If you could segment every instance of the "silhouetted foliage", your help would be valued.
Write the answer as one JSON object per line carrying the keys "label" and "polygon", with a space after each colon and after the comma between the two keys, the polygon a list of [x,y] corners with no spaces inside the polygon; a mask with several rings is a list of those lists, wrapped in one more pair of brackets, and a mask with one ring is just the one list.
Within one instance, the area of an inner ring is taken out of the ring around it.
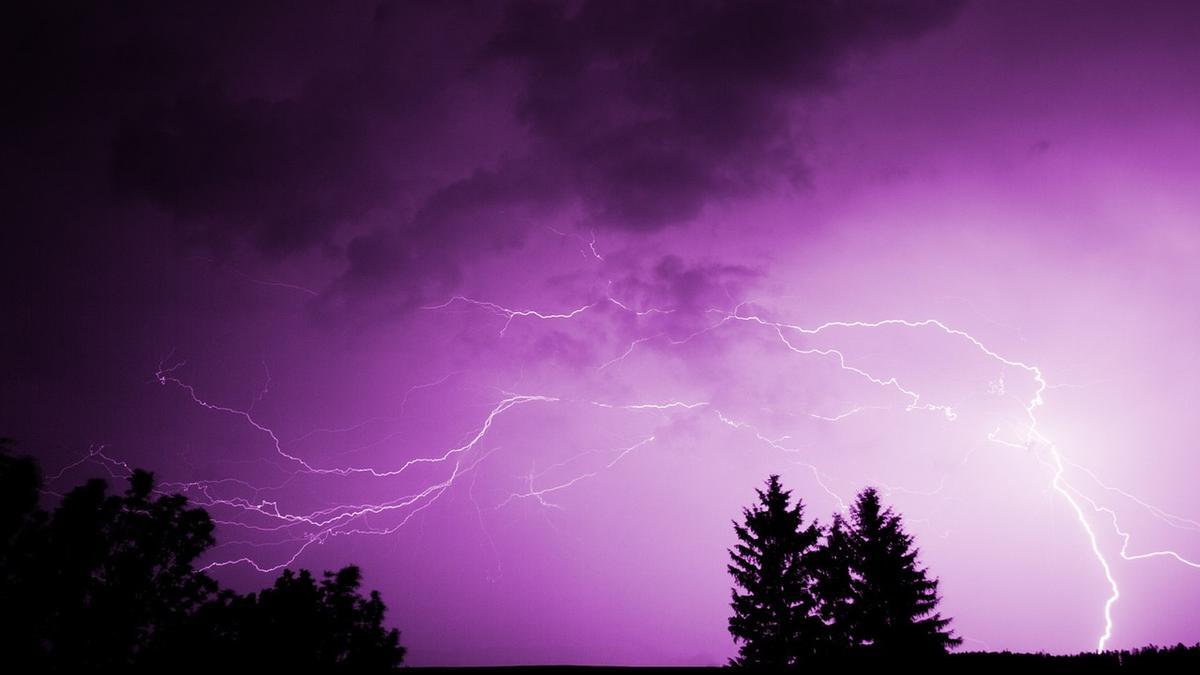
{"label": "silhouetted foliage", "polygon": [[733,523],[739,542],[729,553],[732,560],[728,570],[743,593],[734,588],[732,592],[733,615],[729,618],[729,629],[735,640],[740,642],[739,655],[733,663],[745,666],[779,666],[792,665],[817,653],[823,638],[823,625],[816,615],[817,601],[812,592],[813,573],[811,567],[820,532],[816,524],[804,525],[802,500],[797,499],[794,507],[789,505],[790,492],[782,489],[777,474],[767,480],[767,490],[756,489],[760,503],[744,509],[745,524]]}
{"label": "silhouetted foliage", "polygon": [[37,506],[43,479],[36,463],[29,457],[18,458],[10,456],[11,441],[0,438],[0,553],[0,642],[5,658],[20,663],[37,662],[42,651],[41,638],[44,623],[42,616],[44,587],[40,582],[47,514]]}
{"label": "silhouetted foliage", "polygon": [[214,542],[214,524],[204,509],[190,508],[184,496],[157,493],[152,473],[134,470],[122,495],[109,495],[106,480],[91,480],[67,493],[50,515],[39,507],[42,479],[34,460],[10,456],[7,442],[0,447],[0,646],[6,658],[42,671],[62,672],[195,670],[225,667],[301,668],[340,672],[387,672],[400,665],[405,653],[396,630],[383,627],[385,607],[377,592],[360,596],[361,574],[356,566],[345,567],[317,582],[307,570],[283,572],[271,588],[244,596],[218,587],[214,580],[194,567],[197,560]]}
{"label": "silhouetted foliage", "polygon": [[846,653],[855,644],[852,629],[854,621],[854,579],[851,571],[853,564],[852,535],[840,513],[834,514],[830,525],[824,534],[824,538],[815,555],[814,574],[814,591],[819,600],[818,614],[826,626],[823,655],[830,656]]}
{"label": "silhouetted foliage", "polygon": [[179,495],[153,496],[153,475],[137,469],[129,478],[129,486],[123,495],[108,495],[106,481],[92,480],[66,494],[50,519],[42,561],[47,613],[46,637],[53,664],[63,670],[122,669],[137,664],[139,653],[161,633],[176,629],[216,588],[212,579],[194,569],[193,562],[214,543],[212,522],[205,510],[188,508],[187,499]]}
{"label": "silhouetted foliage", "polygon": [[[183,639],[203,646],[198,657],[213,668],[234,662],[240,667],[278,672],[387,672],[401,665],[406,649],[399,644],[399,631],[383,627],[385,607],[378,593],[373,591],[365,598],[360,595],[361,575],[359,568],[349,565],[336,573],[326,572],[319,583],[308,570],[285,570],[270,588],[246,595],[225,592],[197,612]],[[163,658],[155,657],[168,667],[175,648],[167,648]]]}
{"label": "silhouetted foliage", "polygon": [[951,620],[936,612],[938,579],[928,577],[917,561],[919,550],[913,546],[913,538],[903,530],[901,517],[889,508],[882,507],[877,490],[869,486],[859,493],[851,509],[852,527],[849,538],[852,602],[849,608],[850,630],[853,645],[892,655],[910,654],[924,656],[941,654],[962,643],[947,628]]}
{"label": "silhouetted foliage", "polygon": [[1154,645],[1131,650],[1095,652],[1066,655],[1054,655],[1041,653],[983,652],[955,653],[946,658],[945,672],[996,673],[1009,673],[1018,672],[1024,675],[1060,675],[1080,673],[1172,673],[1197,672],[1200,668],[1200,642],[1189,647],[1181,643],[1171,647],[1158,647]]}
{"label": "silhouetted foliage", "polygon": [[729,630],[740,647],[734,665],[776,667],[839,658],[864,663],[882,658],[939,656],[962,642],[947,629],[950,620],[937,613],[937,579],[931,579],[919,565],[912,537],[903,530],[901,517],[881,505],[877,490],[869,487],[860,492],[850,510],[849,521],[835,513],[827,530],[813,524],[804,527],[802,499],[789,508],[790,492],[782,489],[776,475],[767,480],[767,491],[757,490],[760,503],[744,510],[745,525],[734,524],[739,543],[730,553],[734,563],[727,567],[735,582]]}

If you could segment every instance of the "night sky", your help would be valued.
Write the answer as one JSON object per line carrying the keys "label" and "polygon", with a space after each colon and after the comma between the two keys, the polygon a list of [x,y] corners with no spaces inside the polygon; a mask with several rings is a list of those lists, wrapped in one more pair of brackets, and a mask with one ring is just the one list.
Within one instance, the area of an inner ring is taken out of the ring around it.
{"label": "night sky", "polygon": [[355,562],[382,595],[414,665],[534,663],[721,664],[736,651],[728,632],[732,522],[773,472],[822,524],[869,484],[904,516],[967,649],[1070,652],[1200,640],[1200,511],[1197,396],[1200,359],[1200,4],[1189,2],[623,2],[39,3],[4,10],[3,223],[0,227],[0,432],[42,461],[52,492],[142,466],[207,509],[220,524],[208,571],[243,591],[267,585],[284,566],[324,570]]}

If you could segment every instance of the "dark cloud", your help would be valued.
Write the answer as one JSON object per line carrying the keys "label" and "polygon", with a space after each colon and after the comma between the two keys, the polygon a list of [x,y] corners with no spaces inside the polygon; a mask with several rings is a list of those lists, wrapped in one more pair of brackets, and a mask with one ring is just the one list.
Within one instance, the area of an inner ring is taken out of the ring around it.
{"label": "dark cloud", "polygon": [[804,182],[807,170],[793,142],[790,109],[800,96],[833,87],[839,68],[853,53],[873,49],[893,40],[915,36],[951,17],[955,2],[798,2],[792,1],[654,2],[588,1],[573,14],[565,4],[530,2],[511,5],[503,30],[491,41],[491,56],[518,64],[527,83],[517,111],[520,118],[567,169],[592,218],[600,225],[638,230],[653,229],[693,219],[710,199],[750,193],[778,181]]}
{"label": "dark cloud", "polygon": [[[245,237],[266,253],[283,253],[330,241],[339,228],[357,226],[375,209],[391,210],[413,190],[413,184],[430,173],[419,165],[432,152],[453,148],[428,148],[428,139],[445,135],[445,90],[467,66],[473,43],[484,37],[471,35],[488,24],[486,11],[468,12],[464,4],[385,3],[347,27],[349,34],[326,45],[328,61],[293,74],[287,63],[309,46],[301,42],[282,46],[283,54],[274,56],[284,62],[247,96],[226,81],[221,88],[195,91],[142,107],[124,120],[115,141],[114,166],[118,187],[142,195],[170,211],[188,231],[220,246],[237,237]],[[272,78],[294,79],[290,92],[271,94]]]}
{"label": "dark cloud", "polygon": [[[452,214],[523,206],[580,204],[587,225],[637,231],[655,230],[694,219],[709,200],[748,195],[774,185],[804,183],[808,171],[793,141],[791,106],[805,95],[835,86],[838,69],[848,57],[925,31],[953,16],[956,2],[869,2],[864,4],[777,2],[623,2],[607,0],[573,8],[566,3],[520,2],[509,4],[500,28],[484,47],[482,63],[493,68],[514,67],[522,82],[514,113],[532,136],[526,161],[480,172],[434,193],[409,226],[373,233],[355,244],[373,250],[369,264],[352,263],[345,284],[361,288],[388,276],[402,275],[409,283],[416,258],[439,279],[453,277],[455,261],[480,248],[464,245]],[[375,252],[389,245],[406,253],[405,265],[378,266]],[[513,238],[511,218],[493,218],[499,238]],[[458,243],[451,251],[441,247],[451,239]],[[530,179],[530,165],[540,167],[536,178]]]}
{"label": "dark cloud", "polygon": [[386,309],[403,311],[430,300],[443,298],[457,286],[461,264],[469,264],[473,256],[522,247],[529,223],[567,198],[560,177],[548,167],[536,162],[505,163],[494,169],[481,169],[432,193],[404,226],[380,228],[352,240],[347,247],[348,269],[322,299],[322,309],[335,311],[364,303],[374,304],[380,294]]}
{"label": "dark cloud", "polygon": [[740,301],[747,286],[761,277],[763,272],[741,265],[732,265],[708,261],[689,263],[675,255],[665,255],[657,262],[646,280],[638,280],[633,277],[627,278],[621,289],[633,284],[656,305],[674,310],[705,311],[711,308],[728,308]]}
{"label": "dark cloud", "polygon": [[321,241],[340,223],[361,218],[396,187],[378,156],[370,150],[369,125],[331,111],[307,110],[305,101],[254,101],[237,104],[217,97],[184,99],[146,110],[126,122],[116,139],[114,168],[117,188],[145,196],[169,209],[190,236],[225,249],[233,237],[246,236],[262,251],[282,254]]}
{"label": "dark cloud", "polygon": [[380,288],[402,289],[400,307],[455,284],[459,266],[475,255],[520,246],[531,215],[571,208],[586,226],[647,232],[694,219],[711,200],[747,196],[772,186],[803,183],[808,169],[793,140],[793,105],[836,84],[840,66],[855,55],[921,33],[949,19],[956,2],[883,0],[856,2],[544,2],[156,3],[29,3],[6,21],[5,67],[11,92],[2,110],[13,159],[6,175],[26,184],[15,210],[63,229],[104,227],[84,214],[55,217],[62,194],[88,194],[104,205],[149,204],[176,226],[183,241],[220,252],[245,243],[271,258],[319,247],[346,259],[347,271],[325,294],[324,307],[343,305]]}
{"label": "dark cloud", "polygon": [[11,95],[4,109],[5,121],[31,156],[53,154],[55,172],[89,161],[90,181],[108,186],[113,201],[143,200],[167,213],[189,240],[221,250],[243,240],[274,256],[334,241],[341,228],[358,226],[375,209],[391,209],[411,199],[414,183],[430,179],[429,156],[454,150],[453,139],[445,143],[446,93],[490,33],[495,11],[483,4],[419,2],[275,3],[244,2],[124,3],[29,3],[8,24],[7,66],[11,71]]}

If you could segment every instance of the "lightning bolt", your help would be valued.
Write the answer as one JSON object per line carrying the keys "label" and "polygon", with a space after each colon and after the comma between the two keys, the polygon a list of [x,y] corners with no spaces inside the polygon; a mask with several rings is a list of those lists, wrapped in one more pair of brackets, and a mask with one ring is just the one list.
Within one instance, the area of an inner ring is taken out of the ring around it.
{"label": "lightning bolt", "polygon": [[[321,465],[288,449],[292,444],[320,433],[334,434],[360,428],[372,420],[341,428],[312,430],[285,444],[280,434],[256,417],[253,406],[267,395],[270,379],[247,409],[210,401],[180,375],[187,362],[173,359],[173,353],[159,363],[152,381],[181,390],[194,406],[239,419],[264,437],[276,457],[282,460],[290,477],[277,486],[257,487],[238,478],[163,484],[160,489],[180,489],[198,504],[236,514],[216,521],[223,526],[282,537],[270,542],[235,540],[226,543],[256,548],[290,546],[291,552],[270,563],[250,555],[212,561],[205,570],[245,564],[261,572],[272,572],[295,563],[306,550],[338,537],[391,534],[403,528],[469,474],[468,494],[485,535],[491,542],[474,489],[479,464],[501,448],[481,449],[499,419],[523,407],[585,404],[599,409],[667,415],[694,413],[711,415],[715,421],[783,454],[810,471],[817,485],[844,511],[847,503],[831,486],[828,474],[802,458],[806,448],[791,443],[791,437],[766,434],[755,424],[724,413],[707,400],[671,400],[628,402],[571,398],[554,392],[530,393],[499,391],[497,399],[461,443],[386,467]],[[1117,579],[1087,512],[1107,518],[1122,543],[1118,556],[1126,561],[1167,558],[1197,569],[1200,565],[1169,549],[1130,553],[1132,534],[1121,527],[1117,512],[1067,480],[1067,465],[1080,470],[1105,492],[1121,495],[1175,528],[1198,530],[1200,522],[1168,513],[1131,494],[1105,484],[1086,467],[1066,460],[1058,447],[1041,433],[1038,416],[1048,384],[1041,367],[999,354],[970,333],[935,319],[884,319],[873,321],[831,321],[811,327],[768,319],[748,309],[753,303],[741,302],[726,310],[711,308],[704,313],[712,322],[680,338],[660,330],[632,339],[611,358],[595,366],[597,371],[608,369],[657,341],[668,347],[682,345],[706,333],[739,326],[765,331],[789,354],[828,361],[849,376],[900,397],[899,410],[914,414],[930,413],[951,424],[960,417],[953,405],[932,399],[895,376],[877,373],[853,361],[841,347],[803,345],[801,340],[890,329],[939,334],[964,343],[1001,368],[1023,372],[1035,388],[1022,404],[1023,415],[1014,438],[1001,434],[999,429],[985,435],[990,442],[1020,450],[1037,449],[1037,460],[1048,469],[1050,487],[1071,508],[1110,589],[1103,606],[1104,629],[1095,646],[1101,652],[1113,635],[1113,607],[1121,595]],[[300,476],[356,476],[385,481],[406,475],[417,466],[443,469],[442,478],[383,502],[340,504],[304,512],[286,510],[278,501],[259,496],[278,489]],[[635,452],[652,447],[660,438],[658,431],[616,448],[590,449],[521,477],[525,487],[511,492],[493,507],[498,510],[518,501],[529,501],[550,509],[564,509],[552,498],[609,470]],[[607,292],[596,300],[562,311],[514,309],[496,302],[456,295],[441,303],[423,307],[427,311],[443,311],[458,307],[502,318],[499,337],[503,338],[515,321],[570,322],[607,304],[638,318],[651,319],[675,313],[675,308],[636,308]],[[106,454],[101,444],[51,478],[51,483],[86,461],[101,464],[114,475],[128,474],[130,467]],[[853,405],[838,414],[805,413],[809,418],[835,424],[868,411],[890,409],[879,405]],[[398,405],[401,414],[412,393],[444,384],[464,371],[454,371],[434,380],[408,388]],[[596,469],[571,472],[571,467],[588,455],[606,458]],[[945,476],[932,491],[886,485],[888,491],[932,495],[945,488]],[[988,385],[994,395],[1006,395],[1010,389],[1003,374]],[[233,487],[249,491],[252,496],[219,496],[213,491]],[[397,519],[385,525],[370,525],[370,518],[394,513]],[[593,237],[588,246],[600,261]],[[552,474],[569,474],[564,478],[546,480]]]}
{"label": "lightning bolt", "polygon": [[[895,377],[878,376],[851,363],[843,352],[836,348],[802,347],[793,338],[804,336],[812,337],[839,329],[870,330],[893,327],[915,330],[932,329],[951,337],[965,341],[986,357],[1006,367],[1024,371],[1036,385],[1035,391],[1023,406],[1026,418],[1024,437],[1020,443],[1002,440],[995,431],[987,436],[989,440],[1009,447],[1024,449],[1035,445],[1044,448],[1050,458],[1042,462],[1051,469],[1050,486],[1058,493],[1074,512],[1111,592],[1103,606],[1104,629],[1097,641],[1096,651],[1103,651],[1113,634],[1113,607],[1120,597],[1120,589],[1109,560],[1083,507],[1086,502],[1096,511],[1108,514],[1123,544],[1119,554],[1124,560],[1139,560],[1157,557],[1171,558],[1191,567],[1200,567],[1171,549],[1137,554],[1128,553],[1130,534],[1120,529],[1115,511],[1097,504],[1066,480],[1064,459],[1058,447],[1040,432],[1037,411],[1046,404],[1042,395],[1049,387],[1041,367],[1003,356],[966,331],[952,327],[937,319],[912,320],[891,318],[874,321],[831,321],[812,327],[768,320],[742,310],[751,303],[739,303],[731,312],[713,308],[708,311],[719,317],[718,321],[701,332],[711,331],[729,322],[746,322],[769,328],[784,347],[797,355],[832,357],[840,369],[882,388],[895,390],[908,399],[905,412],[924,411],[940,413],[948,421],[954,421],[958,415],[951,405],[926,402],[920,392],[906,386]],[[520,316],[548,319],[571,318],[595,307],[597,303],[581,307],[567,314],[554,314],[503,309],[491,303],[482,303],[510,319]],[[747,423],[735,421],[716,411],[721,422],[734,428],[750,430],[758,440],[775,449],[790,453],[799,452],[798,448],[782,445],[782,439],[769,438]],[[632,341],[621,354],[601,365],[601,369],[623,360],[640,346],[659,336],[653,335]],[[1171,522],[1196,523],[1166,513],[1127,493],[1121,493]],[[845,501],[827,486],[816,466],[805,464],[812,470],[818,484],[844,509]],[[835,423],[869,408],[857,406],[844,413],[831,417],[810,413],[811,417]],[[989,384],[993,394],[1003,395],[1006,391],[1005,380],[1002,376]],[[893,491],[916,491],[892,487]],[[934,492],[941,491],[945,479]]]}

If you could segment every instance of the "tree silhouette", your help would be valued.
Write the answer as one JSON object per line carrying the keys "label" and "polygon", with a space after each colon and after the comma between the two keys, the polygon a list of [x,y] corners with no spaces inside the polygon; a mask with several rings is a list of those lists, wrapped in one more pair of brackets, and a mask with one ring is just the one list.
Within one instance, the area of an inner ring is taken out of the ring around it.
{"label": "tree silhouette", "polygon": [[852,627],[854,622],[854,597],[855,589],[852,569],[854,565],[853,536],[841,514],[835,513],[822,542],[815,554],[813,590],[819,601],[817,613],[826,625],[826,643],[823,650],[824,655],[843,655],[855,644]]}
{"label": "tree silhouette", "polygon": [[27,457],[15,458],[8,453],[13,443],[8,439],[0,439],[0,650],[11,663],[38,663],[44,651],[39,639],[45,624],[42,613],[44,587],[38,582],[41,575],[47,515],[38,505],[43,479],[36,462]]}
{"label": "tree silhouette", "polygon": [[0,519],[0,604],[4,604],[2,638],[8,653],[53,670],[121,669],[133,666],[142,650],[161,632],[173,629],[216,588],[212,580],[194,570],[192,563],[212,542],[212,522],[203,510],[187,508],[186,499],[177,495],[153,497],[153,476],[145,471],[133,471],[125,495],[108,495],[106,481],[93,480],[66,493],[52,515],[38,506],[43,481],[32,459],[10,457],[7,443],[0,451],[0,490],[4,494]]}
{"label": "tree silhouette", "polygon": [[776,667],[792,665],[817,653],[825,639],[825,626],[816,613],[817,601],[812,592],[812,565],[820,530],[815,524],[804,526],[802,499],[797,499],[794,507],[789,505],[791,491],[782,490],[778,475],[771,475],[766,482],[767,490],[756,489],[759,503],[743,509],[744,524],[733,523],[739,543],[728,552],[733,562],[727,568],[737,585],[732,590],[733,615],[729,618],[729,631],[740,644],[738,657],[732,660],[734,665]]}
{"label": "tree silhouette", "polygon": [[43,480],[33,459],[11,457],[8,442],[0,441],[0,650],[10,662],[24,664],[39,672],[207,670],[228,665],[300,668],[340,672],[388,672],[400,665],[405,654],[397,631],[383,627],[385,607],[378,593],[360,596],[361,574],[353,565],[315,581],[310,573],[285,571],[271,588],[244,596],[219,587],[214,580],[194,567],[197,560],[215,542],[213,522],[205,510],[190,507],[185,496],[156,492],[152,473],[134,469],[124,494],[109,495],[106,480],[92,480],[68,492],[50,515],[39,506]]}
{"label": "tree silhouette", "polygon": [[937,592],[938,580],[927,576],[926,570],[917,565],[918,549],[913,546],[913,538],[904,532],[900,516],[882,507],[877,490],[869,486],[859,493],[851,509],[852,528],[849,533],[849,541],[852,600],[845,615],[851,620],[848,630],[854,644],[877,654],[920,656],[942,654],[962,642],[947,629],[951,619],[942,617],[936,610],[939,599]]}
{"label": "tree silhouette", "polygon": [[356,566],[346,566],[336,573],[326,572],[319,583],[308,570],[285,570],[270,588],[246,596],[227,591],[198,611],[185,631],[154,656],[154,663],[168,668],[180,648],[179,642],[202,646],[191,664],[207,671],[232,662],[248,670],[264,669],[273,672],[296,672],[305,671],[366,673],[390,672],[400,665],[407,650],[399,644],[400,631],[384,628],[385,607],[377,591],[364,598],[360,593],[361,573]]}
{"label": "tree silhouette", "polygon": [[[400,665],[406,650],[399,645],[399,630],[383,628],[385,607],[377,591],[372,591],[366,599],[358,593],[361,583],[361,572],[357,566],[346,566],[336,573],[326,572],[319,585],[307,570],[301,570],[297,576],[287,569],[276,581],[273,587],[262,591],[257,598],[257,621],[251,628],[262,633],[247,636],[247,643],[257,645],[276,643],[280,649],[271,652],[283,652],[290,647],[296,668],[358,672],[376,672],[390,670]],[[278,667],[279,659],[274,655],[269,664]],[[301,635],[304,641],[302,647],[296,644]]]}
{"label": "tree silhouette", "polygon": [[106,481],[92,480],[68,493],[50,518],[46,540],[45,590],[49,592],[47,635],[53,662],[60,669],[128,668],[136,663],[141,652],[157,635],[176,629],[216,588],[212,579],[194,569],[193,563],[213,542],[213,525],[206,511],[188,507],[186,498],[178,495],[153,496],[153,475],[137,469],[129,478],[129,487],[123,495],[108,495]]}

